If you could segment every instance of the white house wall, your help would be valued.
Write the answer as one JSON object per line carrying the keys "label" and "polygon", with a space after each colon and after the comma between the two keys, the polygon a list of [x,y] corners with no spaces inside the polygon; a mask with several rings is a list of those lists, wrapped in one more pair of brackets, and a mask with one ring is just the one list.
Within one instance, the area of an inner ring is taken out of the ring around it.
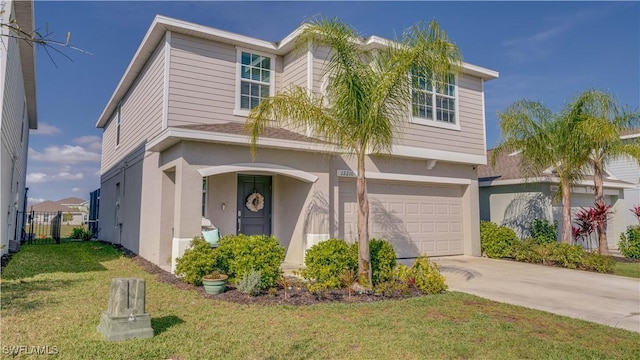
{"label": "white house wall", "polygon": [[[29,126],[25,93],[25,88],[18,43],[16,39],[6,37],[2,39],[3,47],[0,51],[0,60],[3,64],[2,68],[4,72],[0,78],[5,82],[0,85],[3,89],[0,148],[1,153],[0,176],[1,180],[0,193],[0,244],[5,246],[0,250],[4,255],[11,247],[15,249],[20,236],[19,228],[23,225],[21,217],[16,220],[17,211],[23,210],[27,157],[29,134]],[[9,2],[3,16],[7,18],[12,16],[14,10],[14,2]]]}

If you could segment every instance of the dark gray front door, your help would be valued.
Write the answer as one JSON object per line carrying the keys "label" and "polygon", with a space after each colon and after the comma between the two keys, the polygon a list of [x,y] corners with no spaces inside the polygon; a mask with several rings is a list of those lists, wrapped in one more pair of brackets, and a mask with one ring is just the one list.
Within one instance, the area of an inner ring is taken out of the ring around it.
{"label": "dark gray front door", "polygon": [[[238,175],[238,232],[247,235],[253,235],[260,234],[271,235],[271,199],[272,201],[271,186],[272,178],[268,176]],[[252,201],[248,204],[251,199]]]}

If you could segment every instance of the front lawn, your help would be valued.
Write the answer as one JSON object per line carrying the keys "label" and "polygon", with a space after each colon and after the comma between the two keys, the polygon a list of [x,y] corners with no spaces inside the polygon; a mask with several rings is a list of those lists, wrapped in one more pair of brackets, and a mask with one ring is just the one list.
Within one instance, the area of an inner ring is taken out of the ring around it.
{"label": "front lawn", "polygon": [[[174,286],[156,281],[155,276],[145,272],[132,261],[108,246],[95,242],[77,242],[58,245],[26,245],[15,255],[1,276],[1,330],[3,346],[55,346],[61,359],[118,359],[295,358],[375,358],[400,359],[447,358],[577,358],[640,358],[640,334],[515,306],[503,304],[456,292],[401,300],[354,304],[326,304],[303,307],[243,305],[204,298],[199,291],[178,289]],[[101,312],[107,307],[110,282],[113,277],[141,277],[147,280],[147,307],[156,334],[153,338],[114,343],[106,342],[96,330]]]}
{"label": "front lawn", "polygon": [[613,274],[621,276],[631,277],[636,278],[640,278],[640,262],[623,262],[617,261],[613,270]]}

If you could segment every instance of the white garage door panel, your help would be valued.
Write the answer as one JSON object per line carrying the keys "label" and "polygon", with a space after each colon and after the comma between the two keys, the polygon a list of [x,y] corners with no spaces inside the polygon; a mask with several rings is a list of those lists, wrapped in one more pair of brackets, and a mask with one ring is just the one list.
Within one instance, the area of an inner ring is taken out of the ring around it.
{"label": "white garage door panel", "polygon": [[[370,205],[370,237],[386,239],[392,242],[398,257],[413,257],[423,254],[431,256],[440,255],[455,255],[463,253],[462,209],[461,198],[463,190],[459,187],[446,187],[440,186],[371,182],[368,185]],[[350,241],[357,240],[357,210],[354,181],[340,181],[340,236]]]}

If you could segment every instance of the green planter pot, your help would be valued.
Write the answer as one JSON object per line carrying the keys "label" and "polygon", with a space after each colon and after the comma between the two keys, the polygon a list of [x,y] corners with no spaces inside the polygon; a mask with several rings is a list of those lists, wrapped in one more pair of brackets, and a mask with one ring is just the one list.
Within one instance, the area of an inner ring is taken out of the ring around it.
{"label": "green planter pot", "polygon": [[227,275],[223,275],[220,279],[212,280],[208,280],[203,278],[202,282],[206,293],[209,294],[219,294],[224,292],[226,288],[227,279],[228,277]]}

